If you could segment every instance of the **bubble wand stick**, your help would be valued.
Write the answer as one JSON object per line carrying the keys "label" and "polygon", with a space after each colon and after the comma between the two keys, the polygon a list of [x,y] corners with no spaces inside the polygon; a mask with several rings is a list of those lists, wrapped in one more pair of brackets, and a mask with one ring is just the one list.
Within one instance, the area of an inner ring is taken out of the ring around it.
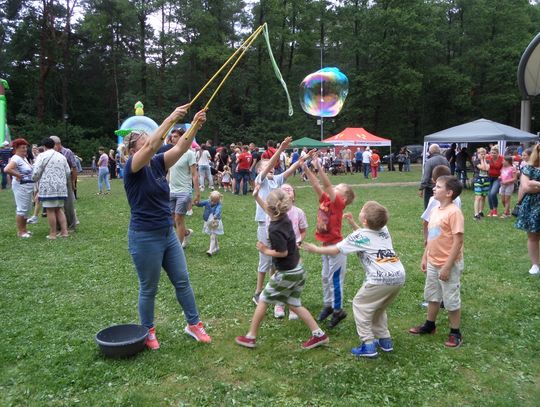
{"label": "bubble wand stick", "polygon": [[[261,33],[263,32],[275,74],[285,90],[287,96],[289,107],[289,115],[291,116],[293,113],[292,105],[286,84],[283,79],[273,55],[270,44],[267,23],[264,23],[255,30],[225,62],[188,104],[190,108],[200,96],[216,78],[235,57],[237,57],[235,61],[216,88],[203,109],[208,110],[211,103],[227,79],[243,57],[245,53]],[[185,136],[186,141],[190,136],[190,132],[188,131]],[[164,134],[163,139],[169,133],[170,129]]]}

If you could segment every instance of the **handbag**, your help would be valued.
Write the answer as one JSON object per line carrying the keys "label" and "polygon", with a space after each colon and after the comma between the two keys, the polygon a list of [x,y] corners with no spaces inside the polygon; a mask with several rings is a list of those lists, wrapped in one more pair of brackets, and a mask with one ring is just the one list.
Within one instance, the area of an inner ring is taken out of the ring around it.
{"label": "handbag", "polygon": [[43,166],[40,172],[32,175],[32,178],[34,182],[38,182],[41,178],[48,164],[55,154],[56,152],[54,151],[51,155],[47,161]]}
{"label": "handbag", "polygon": [[524,194],[521,199],[517,202],[511,213],[513,217],[518,217],[521,205],[523,201],[523,200],[527,194]]}

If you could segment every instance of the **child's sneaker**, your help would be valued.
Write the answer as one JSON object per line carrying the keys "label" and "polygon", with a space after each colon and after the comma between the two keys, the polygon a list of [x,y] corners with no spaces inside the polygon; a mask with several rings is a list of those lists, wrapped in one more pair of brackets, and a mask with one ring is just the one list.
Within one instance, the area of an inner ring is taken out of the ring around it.
{"label": "child's sneaker", "polygon": [[249,348],[255,348],[256,346],[256,339],[254,338],[248,338],[245,336],[237,336],[235,340],[238,345]]}
{"label": "child's sneaker", "polygon": [[375,341],[376,345],[382,350],[385,352],[389,352],[393,351],[393,342],[391,338],[379,338],[379,339]]}
{"label": "child's sneaker", "polygon": [[436,332],[436,327],[435,327],[431,329],[429,328],[424,324],[418,326],[410,328],[408,332],[415,335],[435,334]]}
{"label": "child's sneaker", "polygon": [[152,350],[156,350],[160,348],[160,345],[157,339],[155,332],[155,328],[153,327],[149,329],[149,331],[148,336],[147,336],[145,344],[148,348]]}
{"label": "child's sneaker", "polygon": [[447,347],[456,348],[462,345],[462,336],[461,334],[451,333],[450,332],[448,341],[445,342],[445,346]]}
{"label": "child's sneaker", "polygon": [[186,212],[186,216],[191,216],[193,215],[193,211],[194,210],[190,209]]}
{"label": "child's sneaker", "polygon": [[376,358],[378,355],[375,342],[373,342],[369,344],[365,343],[362,343],[360,347],[352,348],[351,352],[354,356],[361,357]]}
{"label": "child's sneaker", "polygon": [[203,323],[200,321],[195,325],[186,325],[185,330],[184,328],[185,333],[186,333],[196,339],[198,342],[209,343],[211,342],[211,338],[205,331]]}
{"label": "child's sneaker", "polygon": [[299,319],[298,315],[294,312],[290,310],[289,311],[289,320],[297,320]]}
{"label": "child's sneaker", "polygon": [[302,344],[302,348],[305,349],[310,349],[327,344],[329,343],[329,339],[327,335],[325,333],[324,335],[317,337],[318,336],[313,336],[307,341]]}
{"label": "child's sneaker", "polygon": [[187,247],[189,243],[193,233],[193,230],[191,229],[187,229],[187,232],[190,232],[184,236],[184,239],[182,243],[182,247],[185,248]]}
{"label": "child's sneaker", "polygon": [[284,307],[283,305],[277,304],[274,308],[274,317],[279,319],[284,318],[285,314]]}
{"label": "child's sneaker", "polygon": [[26,222],[28,224],[37,224],[38,222],[38,218],[37,216],[33,216],[29,218],[28,218]]}
{"label": "child's sneaker", "polygon": [[329,306],[325,306],[327,307],[323,308],[317,318],[318,321],[322,321],[324,320],[333,313],[333,308]]}
{"label": "child's sneaker", "polygon": [[337,326],[342,320],[346,318],[347,315],[346,312],[342,309],[333,312],[332,317],[329,323],[328,322],[328,327],[332,329],[333,328]]}

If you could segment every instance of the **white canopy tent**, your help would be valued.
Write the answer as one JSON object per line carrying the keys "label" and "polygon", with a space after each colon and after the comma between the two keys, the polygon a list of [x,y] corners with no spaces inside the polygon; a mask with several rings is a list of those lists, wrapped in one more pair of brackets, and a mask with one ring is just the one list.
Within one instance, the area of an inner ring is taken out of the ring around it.
{"label": "white canopy tent", "polygon": [[538,136],[534,134],[520,130],[516,128],[489,120],[485,119],[479,119],[472,122],[460,125],[428,135],[424,137],[424,151],[423,160],[425,161],[429,144],[438,143],[453,143],[464,144],[470,142],[497,142],[499,146],[499,150],[503,153],[506,147],[506,142],[534,142],[538,141]]}

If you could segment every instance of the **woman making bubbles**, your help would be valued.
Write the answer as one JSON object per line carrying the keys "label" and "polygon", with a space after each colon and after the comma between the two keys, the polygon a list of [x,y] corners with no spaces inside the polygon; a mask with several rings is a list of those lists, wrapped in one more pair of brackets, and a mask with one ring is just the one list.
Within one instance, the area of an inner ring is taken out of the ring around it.
{"label": "woman making bubbles", "polygon": [[208,343],[212,340],[206,333],[198,313],[192,288],[190,284],[185,256],[172,225],[172,220],[169,204],[169,187],[166,177],[167,171],[190,148],[192,141],[198,130],[206,120],[205,110],[198,112],[194,117],[191,128],[173,147],[164,153],[156,154],[162,143],[168,129],[179,120],[183,118],[187,112],[189,105],[185,105],[175,109],[152,135],[134,131],[127,135],[124,141],[130,156],[125,165],[124,185],[131,211],[131,217],[128,232],[128,248],[134,263],[139,279],[139,301],[138,306],[141,324],[150,330],[146,344],[151,349],[159,349],[154,326],[154,305],[162,266],[176,290],[176,297],[184,312],[187,322],[184,331],[199,341]]}

